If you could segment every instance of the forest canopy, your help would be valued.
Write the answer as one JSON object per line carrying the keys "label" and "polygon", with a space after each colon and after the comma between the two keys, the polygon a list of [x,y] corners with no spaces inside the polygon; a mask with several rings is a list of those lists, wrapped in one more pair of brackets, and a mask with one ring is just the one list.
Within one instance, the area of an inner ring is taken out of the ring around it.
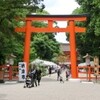
{"label": "forest canopy", "polygon": [[[22,21],[16,21],[16,17],[17,19],[18,17],[23,19],[25,18],[27,14],[37,13],[38,14],[48,14],[48,12],[44,11],[45,5],[43,4],[43,0],[1,0],[0,3],[0,65],[5,64],[5,60],[7,60],[9,55],[12,54],[14,54],[16,56],[15,60],[15,64],[17,65],[19,61],[23,61],[24,43],[25,33],[16,33],[15,31],[15,27],[18,26],[23,26],[25,23]],[[36,59],[34,58],[38,58],[50,60],[54,57],[55,57],[55,55],[59,54],[59,44],[56,40],[54,36],[56,35],[54,34],[49,34],[44,33],[40,34],[32,34],[31,40],[30,61]],[[34,22],[36,23],[31,23],[40,27],[45,26],[46,26],[46,23],[42,22],[38,22],[40,23]]]}

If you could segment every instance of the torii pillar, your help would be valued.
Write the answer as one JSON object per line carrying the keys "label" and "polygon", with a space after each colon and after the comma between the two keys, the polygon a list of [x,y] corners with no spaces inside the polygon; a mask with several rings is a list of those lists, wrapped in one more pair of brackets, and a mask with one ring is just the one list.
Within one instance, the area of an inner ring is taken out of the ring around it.
{"label": "torii pillar", "polygon": [[[75,32],[85,32],[86,29],[84,28],[75,26],[75,21],[86,21],[87,15],[85,14],[81,15],[27,15],[26,20],[25,18],[26,26],[20,28],[16,28],[15,31],[18,32],[25,32],[25,39],[24,54],[24,62],[28,63],[27,64],[27,72],[29,68],[28,66],[29,64],[30,45],[31,37],[31,33],[34,32],[69,32],[70,34],[70,48],[71,52],[70,50],[71,54],[70,52],[71,58],[71,70],[72,78],[78,78],[77,64],[76,61],[77,63],[76,56],[76,43]],[[66,28],[53,27],[54,20],[55,21],[66,21],[67,24],[67,20],[69,22],[69,26],[65,27]],[[48,21],[48,26],[46,27],[35,27],[31,25],[32,21]]]}

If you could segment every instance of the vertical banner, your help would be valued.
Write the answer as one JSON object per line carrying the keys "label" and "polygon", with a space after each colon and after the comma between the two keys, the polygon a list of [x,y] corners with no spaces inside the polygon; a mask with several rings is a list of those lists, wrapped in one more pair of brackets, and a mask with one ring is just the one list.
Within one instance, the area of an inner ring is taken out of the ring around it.
{"label": "vertical banner", "polygon": [[26,67],[26,63],[24,62],[20,62],[18,63],[19,71],[19,81],[23,82],[24,80],[25,82],[26,74],[27,74]]}

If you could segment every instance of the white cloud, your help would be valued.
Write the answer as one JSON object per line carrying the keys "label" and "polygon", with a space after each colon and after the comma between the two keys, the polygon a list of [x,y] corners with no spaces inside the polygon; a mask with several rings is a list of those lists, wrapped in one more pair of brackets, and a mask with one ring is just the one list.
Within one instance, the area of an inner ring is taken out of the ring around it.
{"label": "white cloud", "polygon": [[71,14],[74,9],[80,6],[74,1],[76,0],[44,0],[44,4],[46,5],[45,11],[46,10],[51,14]]}
{"label": "white cloud", "polygon": [[[44,0],[44,3],[46,7],[45,10],[49,12],[51,14],[58,14],[65,15],[63,14],[67,15],[72,13],[74,9],[75,9],[80,6],[77,4],[78,3],[74,1],[76,0]],[[63,32],[59,33],[58,33],[55,38],[56,38],[57,41],[65,43],[65,42],[69,42],[65,40],[67,39],[66,38],[65,33],[61,33]],[[66,27],[67,23],[65,22],[61,22],[57,24],[59,25],[57,26],[62,27]]]}

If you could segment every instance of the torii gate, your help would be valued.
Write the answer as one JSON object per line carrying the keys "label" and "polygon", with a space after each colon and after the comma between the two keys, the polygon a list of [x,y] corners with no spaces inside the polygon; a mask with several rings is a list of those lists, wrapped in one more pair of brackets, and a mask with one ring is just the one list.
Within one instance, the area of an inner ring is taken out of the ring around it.
{"label": "torii gate", "polygon": [[[25,20],[26,22],[26,26],[19,28],[15,28],[15,31],[18,32],[25,32],[25,39],[24,54],[24,62],[26,62],[27,66],[27,72],[29,68],[28,69],[29,61],[30,45],[31,33],[34,32],[69,32],[70,34],[70,47],[71,53],[70,51],[71,61],[71,70],[72,78],[78,78],[77,64],[76,61],[76,45],[75,32],[85,32],[85,28],[75,26],[75,21],[86,21],[87,17],[87,15],[85,14],[81,15],[27,15]],[[69,23],[70,24],[66,27],[65,28],[53,27],[53,22],[55,21],[68,21]],[[39,28],[40,27],[35,27],[31,25],[32,21],[46,21],[48,22],[48,26],[47,27],[43,27]]]}

